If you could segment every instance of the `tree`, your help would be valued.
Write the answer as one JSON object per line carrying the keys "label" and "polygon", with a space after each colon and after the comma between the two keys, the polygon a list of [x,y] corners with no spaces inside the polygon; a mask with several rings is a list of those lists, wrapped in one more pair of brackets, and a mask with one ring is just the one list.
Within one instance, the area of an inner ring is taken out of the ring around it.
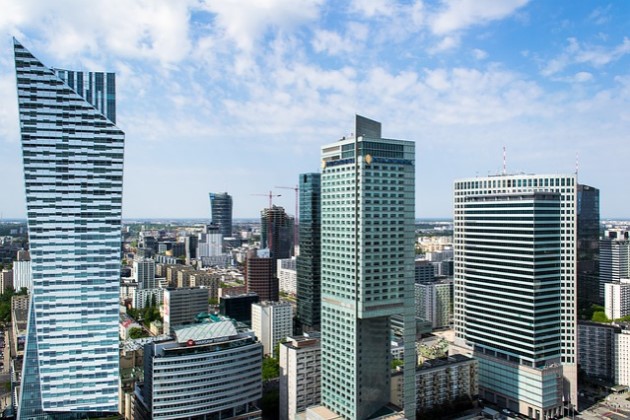
{"label": "tree", "polygon": [[262,365],[262,377],[263,381],[265,381],[279,377],[279,365],[278,360],[272,357],[264,357]]}
{"label": "tree", "polygon": [[146,332],[141,328],[137,327],[131,327],[129,331],[128,336],[129,338],[134,339],[142,338],[147,336]]}
{"label": "tree", "polygon": [[209,299],[209,304],[212,305],[218,305],[219,303],[219,302],[218,298],[212,297],[210,298]]}
{"label": "tree", "polygon": [[393,359],[391,362],[391,368],[392,370],[398,368],[396,367],[402,366],[404,365],[404,361],[399,359]]}
{"label": "tree", "polygon": [[608,323],[612,321],[607,318],[607,317],[604,311],[594,311],[593,315],[591,320],[594,322],[603,323]]}

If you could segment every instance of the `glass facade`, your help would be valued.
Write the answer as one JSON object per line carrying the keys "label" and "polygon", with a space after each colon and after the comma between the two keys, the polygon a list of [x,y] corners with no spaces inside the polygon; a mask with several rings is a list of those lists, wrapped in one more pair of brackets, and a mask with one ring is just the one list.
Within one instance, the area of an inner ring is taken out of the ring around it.
{"label": "glass facade", "polygon": [[299,189],[300,219],[299,230],[300,253],[297,259],[297,318],[301,326],[306,330],[319,329],[320,324],[321,288],[321,277],[320,273],[321,265],[321,175],[317,173],[300,174],[299,181]]}
{"label": "glass facade", "polygon": [[[321,204],[321,270],[322,404],[345,419],[366,419],[389,401],[390,387],[390,316],[404,315],[404,399],[405,418],[415,419],[415,339],[414,286],[415,146],[413,142],[378,138],[356,137],[322,147]],[[380,123],[357,116],[356,133],[368,132],[380,135]],[[392,149],[403,155],[394,159],[379,152]]]}
{"label": "glass facade", "polygon": [[[564,401],[577,400],[576,315],[576,177],[571,175],[506,175],[493,177],[465,179],[455,182],[454,229],[454,317],[456,341],[467,346],[472,346],[477,354],[497,360],[506,365],[540,370],[540,378],[544,377],[549,369],[554,369],[562,363],[564,376],[562,386],[558,387],[553,400],[555,405],[536,408],[544,413],[561,408],[564,392]],[[524,401],[516,381],[511,386],[500,391],[491,380],[484,381],[482,376],[484,364],[480,363],[480,388],[492,395],[492,400],[501,403],[498,398],[507,398],[505,406],[511,401]]]}
{"label": "glass facade", "polygon": [[232,237],[232,210],[233,206],[232,197],[227,193],[209,193],[211,208],[211,219],[212,223],[218,226],[223,238]]}
{"label": "glass facade", "polygon": [[81,73],[47,68],[19,43],[14,41],[17,84],[33,282],[19,411],[19,419],[85,417],[86,413],[118,412],[119,359],[118,352],[118,303],[119,291],[124,133],[115,126],[114,74],[108,73]]}
{"label": "glass facade", "polygon": [[578,185],[577,194],[577,244],[578,306],[583,307],[588,307],[592,304],[604,305],[604,284],[599,282],[599,247],[600,225],[599,198],[599,190],[588,185]]}

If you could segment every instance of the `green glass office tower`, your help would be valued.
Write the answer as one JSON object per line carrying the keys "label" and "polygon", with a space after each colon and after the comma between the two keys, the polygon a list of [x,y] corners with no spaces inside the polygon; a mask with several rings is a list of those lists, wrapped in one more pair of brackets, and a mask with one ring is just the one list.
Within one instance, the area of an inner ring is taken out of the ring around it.
{"label": "green glass office tower", "polygon": [[124,133],[115,124],[115,81],[113,73],[74,72],[47,68],[19,43],[14,41],[15,59],[30,248],[32,263],[33,288],[28,321],[18,419],[57,419],[82,418],[99,413],[117,413],[119,383],[118,326]]}
{"label": "green glass office tower", "polygon": [[388,403],[390,395],[390,316],[402,313],[405,321],[404,335],[405,349],[404,373],[405,377],[404,404],[407,419],[415,419],[415,367],[414,276],[414,211],[415,147],[414,142],[381,138],[381,124],[357,115],[355,136],[322,147],[321,204],[321,290],[322,376],[321,393],[323,406],[347,419],[367,419]]}
{"label": "green glass office tower", "polygon": [[321,176],[318,172],[299,175],[299,201],[300,205],[299,226],[299,246],[300,252],[297,258],[297,318],[300,325],[304,330],[319,329],[320,323],[321,288]]}

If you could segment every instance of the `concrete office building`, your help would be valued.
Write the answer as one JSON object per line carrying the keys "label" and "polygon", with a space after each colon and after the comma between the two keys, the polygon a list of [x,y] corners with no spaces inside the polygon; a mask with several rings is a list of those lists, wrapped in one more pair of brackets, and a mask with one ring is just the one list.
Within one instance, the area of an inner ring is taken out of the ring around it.
{"label": "concrete office building", "polygon": [[605,295],[605,313],[608,319],[613,320],[617,320],[630,314],[630,279],[621,279],[617,282],[607,283],[604,284],[605,290],[604,297]]}
{"label": "concrete office building", "polygon": [[137,309],[143,309],[146,307],[150,306],[155,302],[155,306],[160,306],[163,302],[164,293],[164,289],[160,287],[156,288],[148,289],[141,289],[137,288],[133,289],[132,306]]}
{"label": "concrete office building", "polygon": [[132,275],[135,279],[138,284],[138,289],[153,289],[158,287],[158,282],[156,281],[155,264],[154,259],[142,258],[133,261]]}
{"label": "concrete office building", "polygon": [[580,368],[588,375],[589,379],[600,380],[609,385],[615,385],[615,355],[616,335],[620,333],[621,329],[619,326],[585,321],[578,321],[578,351]]}
{"label": "concrete office building", "polygon": [[438,282],[415,284],[415,294],[416,316],[423,319],[430,321],[434,329],[447,327],[452,323],[453,303],[453,284],[452,280],[443,280]]}
{"label": "concrete office building", "polygon": [[299,248],[300,252],[296,259],[297,281],[297,321],[303,330],[319,329],[320,323],[321,287],[321,175],[317,173],[308,173],[299,175]]}
{"label": "concrete office building", "polygon": [[223,237],[220,230],[219,226],[212,224],[206,226],[205,232],[199,234],[197,242],[197,250],[196,254],[198,259],[205,257],[214,257],[222,255],[222,241]]}
{"label": "concrete office building", "polygon": [[258,302],[251,305],[252,329],[262,344],[263,344],[264,354],[269,355],[273,354],[275,347],[279,342],[292,334],[292,311],[291,304],[287,302]]}
{"label": "concrete office building", "polygon": [[409,419],[415,419],[414,377],[416,364],[415,351],[414,283],[415,163],[415,147],[414,142],[381,138],[381,123],[356,115],[355,136],[322,146],[321,207],[321,312],[322,379],[321,392],[323,409],[347,419],[367,419],[389,403],[390,383],[390,317],[397,314],[404,315],[405,370],[404,415]]}
{"label": "concrete office building", "polygon": [[295,295],[297,291],[297,283],[296,258],[291,258],[289,259],[281,259],[277,260],[277,274],[279,285],[279,291],[285,293],[292,295]]}
{"label": "concrete office building", "polygon": [[630,386],[630,330],[625,329],[615,335],[615,367],[614,365],[615,374],[614,378],[617,385],[623,385]]}
{"label": "concrete office building", "polygon": [[211,209],[211,222],[218,227],[223,238],[232,237],[232,223],[233,201],[231,196],[226,192],[224,193],[209,193]]}
{"label": "concrete office building", "polygon": [[[473,358],[459,354],[455,354],[445,358],[428,360],[415,369],[416,387],[416,403],[418,412],[426,413],[441,405],[450,403],[462,398],[473,400],[478,394],[478,361]],[[402,372],[398,371],[392,375],[391,398],[392,404],[399,405],[402,401]]]}
{"label": "concrete office building", "polygon": [[456,343],[471,350],[479,361],[479,389],[482,397],[508,409],[536,418],[556,416],[563,414],[563,401],[577,401],[576,282],[576,177],[572,175],[503,175],[459,180],[455,182],[454,244],[455,250],[454,298]]}
{"label": "concrete office building", "polygon": [[599,262],[600,278],[600,291],[602,298],[604,295],[605,284],[619,281],[623,278],[630,278],[630,245],[629,232],[624,229],[605,230],[604,237],[600,242],[600,258]]}
{"label": "concrete office building", "polygon": [[321,363],[321,357],[320,338],[318,333],[288,337],[288,341],[281,344],[279,349],[280,383],[280,420],[296,420],[296,414],[305,411],[307,407],[313,406],[320,403]]}
{"label": "concrete office building", "polygon": [[262,395],[262,347],[251,331],[237,330],[230,319],[214,317],[208,322],[175,329],[171,340],[149,343],[144,348],[144,382],[135,386],[135,420],[216,419],[235,419],[244,420],[261,418],[261,411],[254,405]]}
{"label": "concrete office building", "polygon": [[416,260],[414,265],[415,269],[415,284],[424,283],[432,283],[435,279],[435,270],[433,265],[430,261],[426,260]]}
{"label": "concrete office building", "polygon": [[198,314],[207,312],[209,307],[209,293],[207,288],[169,288],[164,290],[163,309],[163,321],[164,331],[168,334],[176,327],[195,322],[195,318]]}
{"label": "concrete office building", "polygon": [[118,325],[124,133],[116,126],[115,74],[111,73],[87,72],[53,69],[46,67],[14,39],[17,88],[33,282],[32,302],[30,306],[18,418],[22,419],[61,415],[67,418],[118,412],[119,379]]}
{"label": "concrete office building", "polygon": [[3,269],[0,273],[0,294],[4,294],[5,290],[13,288],[13,270],[11,269]]}

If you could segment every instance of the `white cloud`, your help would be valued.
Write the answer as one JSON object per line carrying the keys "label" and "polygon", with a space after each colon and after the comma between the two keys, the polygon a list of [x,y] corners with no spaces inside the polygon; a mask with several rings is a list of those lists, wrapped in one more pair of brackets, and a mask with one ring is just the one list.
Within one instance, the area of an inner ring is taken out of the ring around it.
{"label": "white cloud", "polygon": [[614,61],[618,60],[625,55],[630,53],[630,39],[625,37],[619,45],[612,47],[608,47],[597,45],[580,44],[578,40],[572,37],[567,39],[567,45],[562,53],[556,57],[548,61],[541,71],[542,76],[552,76],[562,71],[569,66],[575,64],[585,64],[590,65],[596,68],[602,67]]}
{"label": "white cloud", "polygon": [[530,0],[503,0],[499,1],[493,0],[444,0],[442,9],[437,12],[430,20],[430,26],[432,31],[438,35],[444,35],[453,32],[465,29],[474,25],[482,25],[494,20],[502,19],[510,15],[523,6]]}
{"label": "white cloud", "polygon": [[394,9],[397,5],[393,2],[388,0],[352,0],[350,7],[351,11],[361,14],[369,18],[377,16],[390,16],[394,13]]}
{"label": "white cloud", "polygon": [[434,53],[432,54],[446,51],[458,47],[460,43],[460,36],[447,36],[442,38],[440,42],[431,48],[430,47],[429,52]]}
{"label": "white cloud", "polygon": [[[148,2],[139,0],[133,1],[122,0],[83,2],[69,0],[52,2],[43,2],[32,0],[22,0],[18,2],[9,2],[10,13],[3,13],[0,19],[0,32],[14,33],[33,48],[44,50],[55,57],[67,62],[74,58],[84,59],[86,55],[105,57],[109,54],[123,57],[156,60],[167,65],[180,61],[189,54],[190,46],[188,32],[189,8],[194,4],[190,1],[177,1],[159,0]],[[37,33],[33,40],[23,34]]]}
{"label": "white cloud", "polygon": [[593,79],[593,77],[592,73],[586,72],[579,72],[574,75],[574,79],[576,83],[577,82],[581,83],[589,81]]}
{"label": "white cloud", "polygon": [[609,22],[611,18],[610,13],[612,7],[611,3],[605,7],[598,7],[592,11],[588,18],[588,19],[598,25],[602,25]]}
{"label": "white cloud", "polygon": [[216,14],[216,23],[221,29],[225,37],[233,41],[241,51],[251,52],[256,44],[264,37],[267,31],[271,28],[281,32],[290,31],[303,24],[317,19],[319,15],[319,9],[324,0],[306,0],[297,2],[292,0],[224,0],[218,1],[204,0],[204,7],[209,11]]}
{"label": "white cloud", "polygon": [[472,52],[475,59],[479,60],[483,60],[487,58],[488,57],[488,53],[486,51],[479,49],[473,49]]}

